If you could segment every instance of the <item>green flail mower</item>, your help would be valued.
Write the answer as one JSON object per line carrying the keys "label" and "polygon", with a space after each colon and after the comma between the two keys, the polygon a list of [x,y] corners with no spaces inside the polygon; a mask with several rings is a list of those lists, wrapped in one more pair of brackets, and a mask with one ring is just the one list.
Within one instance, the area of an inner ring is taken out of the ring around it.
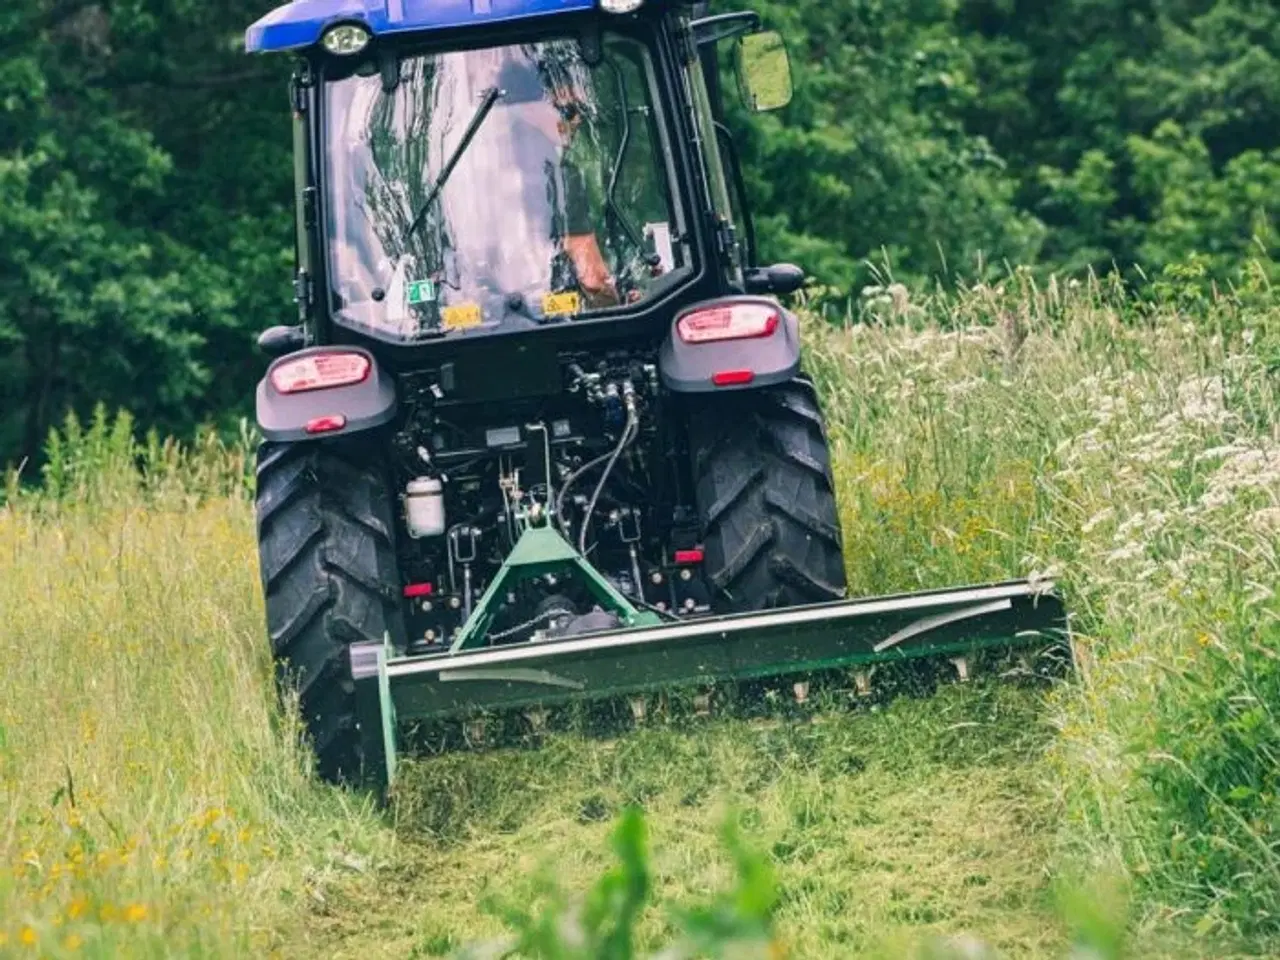
{"label": "green flail mower", "polygon": [[[615,615],[622,628],[560,639],[534,638],[518,646],[496,647],[485,644],[491,597],[484,598],[449,651],[419,656],[400,655],[389,643],[354,644],[350,649],[363,752],[371,779],[389,785],[395,778],[400,727],[407,721],[467,717],[494,710],[524,710],[536,732],[542,708],[578,700],[611,698],[679,688],[705,689],[721,683],[852,668],[851,680],[860,694],[870,693],[869,666],[925,658],[948,657],[962,682],[969,679],[969,657],[986,648],[1026,647],[1041,653],[1062,647],[1066,615],[1051,582],[1016,581],[968,588],[930,591],[670,623],[630,603],[605,580],[551,526],[528,527],[494,586],[506,585],[518,577],[576,573],[592,585],[606,616]],[[630,704],[638,722],[644,720],[646,702],[634,696]],[[800,679],[795,696],[805,697],[805,680]]]}
{"label": "green flail mower", "polygon": [[873,665],[944,659],[964,676],[976,651],[1062,647],[1067,620],[1053,584],[1022,581],[861,600],[847,598],[844,548],[823,412],[801,358],[799,319],[779,301],[805,283],[797,266],[759,263],[752,215],[725,109],[722,72],[733,71],[743,104],[755,112],[785,107],[793,89],[786,45],[752,13],[710,14],[686,0],[296,0],[262,17],[245,36],[249,51],[291,53],[297,210],[296,323],[268,328],[258,341],[272,359],[258,390],[257,535],[268,630],[280,676],[295,687],[322,778],[386,785],[394,779],[407,725],[499,714],[534,717],[556,705],[627,697],[638,715],[652,692],[743,684],[839,673],[864,692]]}

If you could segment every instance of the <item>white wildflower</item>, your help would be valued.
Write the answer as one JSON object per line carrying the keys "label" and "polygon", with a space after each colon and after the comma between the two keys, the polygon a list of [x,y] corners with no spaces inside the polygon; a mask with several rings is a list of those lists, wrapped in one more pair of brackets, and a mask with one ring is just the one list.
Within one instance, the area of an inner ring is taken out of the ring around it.
{"label": "white wildflower", "polygon": [[945,392],[951,397],[963,397],[973,392],[981,387],[985,383],[980,377],[970,377],[965,379],[948,384],[945,388]]}
{"label": "white wildflower", "polygon": [[1100,426],[1110,424],[1119,414],[1128,412],[1128,402],[1126,397],[1122,395],[1104,395],[1099,397],[1093,411]]}
{"label": "white wildflower", "polygon": [[1082,525],[1081,531],[1086,534],[1090,533],[1100,525],[1108,521],[1114,517],[1115,511],[1113,507],[1107,507],[1095,514]]}
{"label": "white wildflower", "polygon": [[1202,377],[1187,381],[1180,385],[1178,391],[1179,411],[1183,418],[1191,422],[1207,424],[1218,424],[1226,419],[1225,390],[1221,377]]}
{"label": "white wildflower", "polygon": [[1139,512],[1120,525],[1114,536],[1114,543],[1124,543],[1130,540],[1133,534],[1140,532],[1149,533],[1157,532],[1167,525],[1170,518],[1168,514],[1159,510],[1153,510],[1149,512]]}
{"label": "white wildflower", "polygon": [[1250,592],[1246,598],[1246,603],[1250,605],[1257,605],[1269,601],[1274,595],[1274,590],[1270,587],[1264,584],[1253,584]]}
{"label": "white wildflower", "polygon": [[1142,545],[1137,543],[1130,543],[1108,554],[1105,559],[1109,562],[1123,562],[1136,559],[1142,556],[1144,552]]}
{"label": "white wildflower", "polygon": [[1202,452],[1195,457],[1195,463],[1202,463],[1211,460],[1217,460],[1252,449],[1247,445],[1238,440],[1230,444],[1211,448]]}
{"label": "white wildflower", "polygon": [[1242,450],[1228,456],[1210,479],[1205,493],[1201,498],[1202,505],[1209,508],[1224,506],[1233,501],[1239,491],[1250,489],[1275,490],[1280,492],[1280,444]]}
{"label": "white wildflower", "polygon": [[1253,526],[1265,535],[1272,532],[1280,533],[1280,507],[1268,507],[1255,512],[1250,519]]}

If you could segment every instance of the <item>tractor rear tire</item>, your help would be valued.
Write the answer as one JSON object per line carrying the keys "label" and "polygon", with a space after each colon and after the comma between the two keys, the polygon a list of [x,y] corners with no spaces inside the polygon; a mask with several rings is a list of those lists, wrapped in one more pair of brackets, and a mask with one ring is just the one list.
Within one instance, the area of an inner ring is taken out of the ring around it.
{"label": "tractor rear tire", "polygon": [[404,635],[400,577],[395,550],[394,498],[378,451],[365,442],[340,440],[323,442],[265,443],[258,450],[256,509],[260,570],[269,636],[279,681],[298,693],[301,714],[315,754],[319,776],[329,782],[361,782],[362,776],[354,691],[348,648],[355,643],[382,643],[385,637],[402,647]]}
{"label": "tractor rear tire", "polygon": [[842,599],[846,590],[841,531],[823,418],[812,383],[798,377],[781,386],[718,396],[699,402],[690,415],[690,439],[694,462],[695,496],[704,535],[704,572],[719,595],[727,599],[728,610],[713,602],[716,612],[742,612],[790,607]]}

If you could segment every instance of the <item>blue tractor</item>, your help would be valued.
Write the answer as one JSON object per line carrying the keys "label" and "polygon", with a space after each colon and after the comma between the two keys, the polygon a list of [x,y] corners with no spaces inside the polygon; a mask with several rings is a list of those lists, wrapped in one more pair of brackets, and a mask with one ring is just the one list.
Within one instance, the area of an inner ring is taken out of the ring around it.
{"label": "blue tractor", "polygon": [[537,711],[580,698],[628,698],[639,715],[646,691],[858,668],[882,660],[947,655],[961,665],[974,649],[1037,641],[1062,631],[1062,607],[1048,584],[1009,583],[867,600],[846,599],[845,560],[822,409],[802,363],[799,322],[778,300],[805,282],[797,266],[758,263],[751,213],[723,105],[727,85],[755,112],[786,106],[793,81],[785,43],[751,12],[714,15],[684,0],[294,0],[249,27],[247,50],[293,56],[297,322],[264,330],[259,343],[273,357],[258,390],[257,527],[270,642],[282,677],[295,686],[323,778],[385,783],[392,777],[404,722]]}

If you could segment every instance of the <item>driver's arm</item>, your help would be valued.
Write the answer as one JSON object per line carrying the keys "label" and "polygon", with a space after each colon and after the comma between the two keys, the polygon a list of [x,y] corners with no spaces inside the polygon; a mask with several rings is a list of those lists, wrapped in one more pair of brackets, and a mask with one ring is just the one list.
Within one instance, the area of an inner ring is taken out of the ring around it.
{"label": "driver's arm", "polygon": [[612,306],[620,302],[614,279],[608,269],[590,213],[590,204],[584,175],[576,165],[566,160],[564,170],[566,188],[565,209],[567,224],[565,249],[572,261],[583,292],[592,306]]}

